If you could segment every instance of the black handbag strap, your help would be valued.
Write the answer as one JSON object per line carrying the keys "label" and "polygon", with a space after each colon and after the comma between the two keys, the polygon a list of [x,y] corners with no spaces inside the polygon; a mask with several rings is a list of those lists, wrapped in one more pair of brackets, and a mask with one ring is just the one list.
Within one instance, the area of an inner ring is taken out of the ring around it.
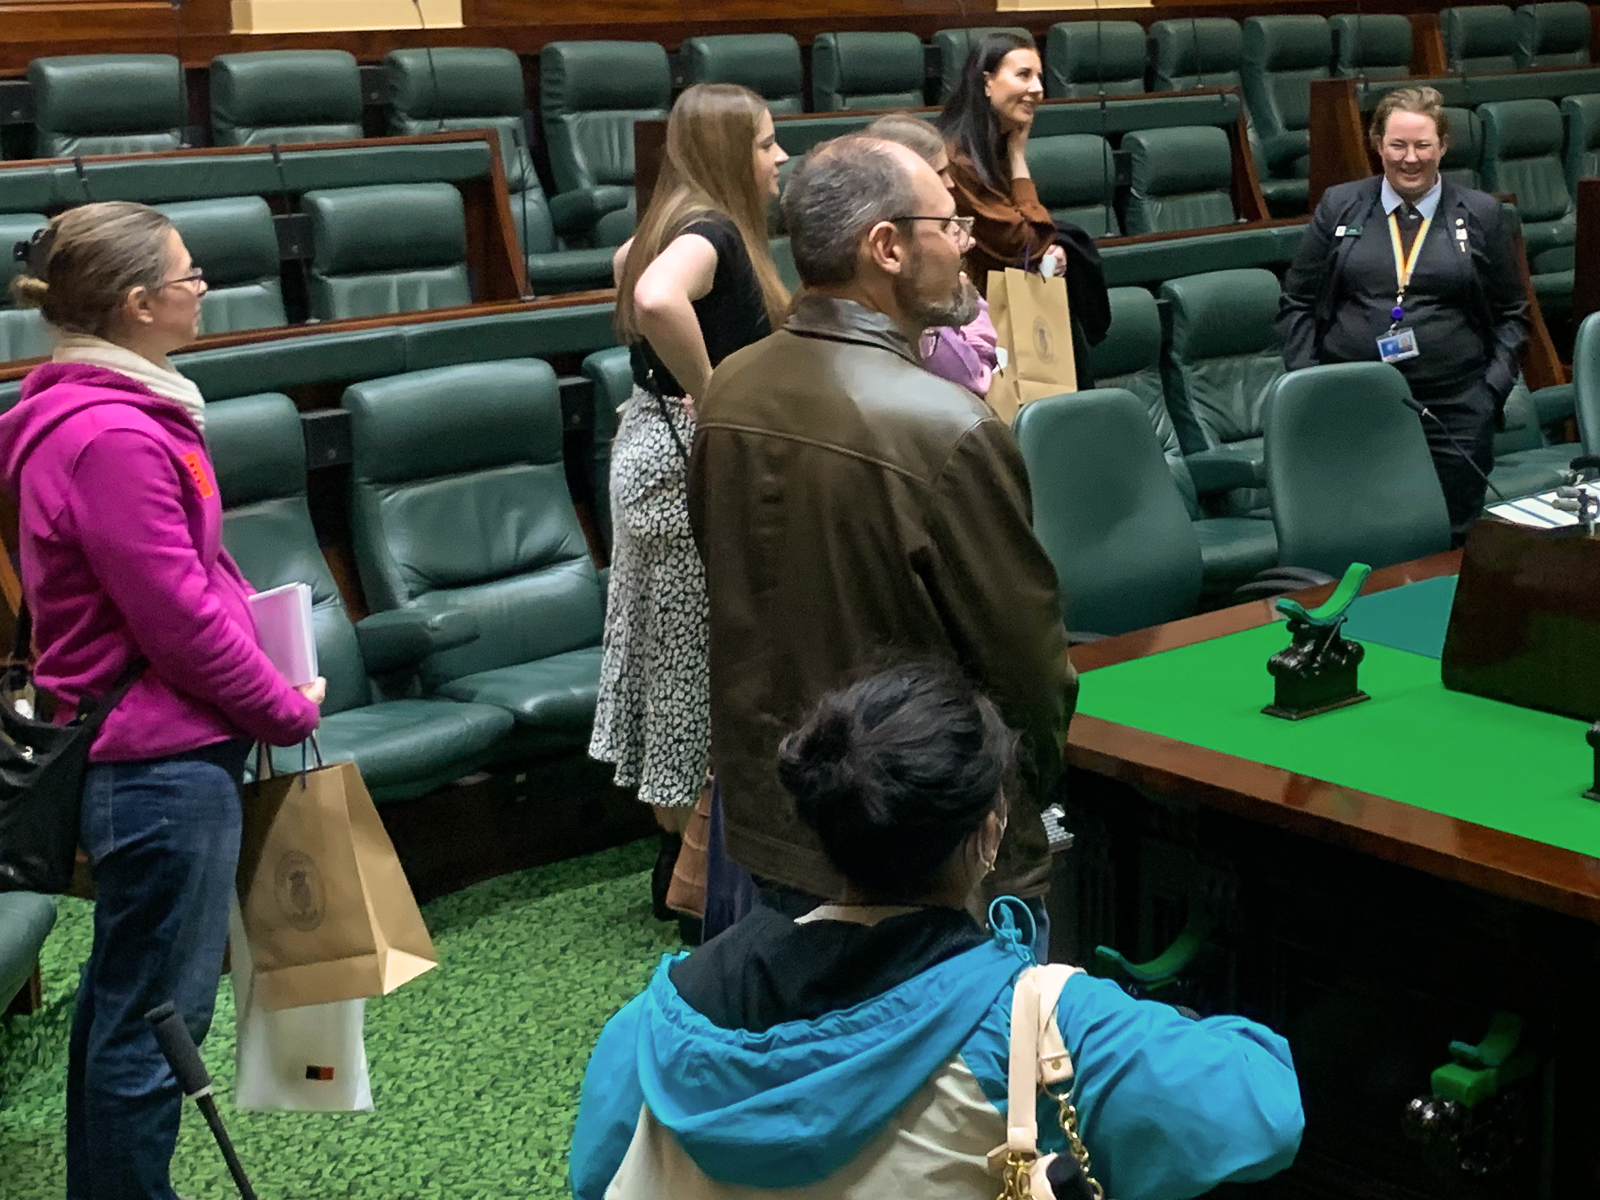
{"label": "black handbag strap", "polygon": [[[86,711],[80,707],[75,719],[84,724],[97,728],[124,697],[148,667],[148,660],[142,655],[135,655],[119,675],[109,690]],[[7,666],[0,691],[0,701],[9,709],[15,709],[9,692],[18,671],[30,679],[32,672],[30,668],[32,632],[31,613],[25,597],[20,602],[16,620],[16,631],[11,662]]]}

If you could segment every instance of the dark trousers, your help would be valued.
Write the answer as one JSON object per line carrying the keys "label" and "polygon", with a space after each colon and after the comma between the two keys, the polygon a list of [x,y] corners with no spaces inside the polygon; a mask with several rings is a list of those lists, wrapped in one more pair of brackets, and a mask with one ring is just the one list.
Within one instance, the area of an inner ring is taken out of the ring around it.
{"label": "dark trousers", "polygon": [[1484,506],[1486,491],[1485,477],[1494,465],[1493,442],[1495,414],[1494,398],[1485,385],[1478,381],[1462,392],[1440,395],[1416,394],[1434,418],[1420,417],[1448,509],[1454,548],[1464,544],[1469,530]]}
{"label": "dark trousers", "polygon": [[87,773],[82,794],[82,835],[96,889],[93,947],[80,982],[70,1039],[67,1090],[67,1194],[70,1200],[174,1200],[168,1171],[178,1132],[183,1096],[143,1014],[167,1000],[175,1002],[197,1043],[202,1042],[211,1022],[229,924],[229,908],[240,847],[241,803],[237,777],[214,763],[190,759],[94,764]]}

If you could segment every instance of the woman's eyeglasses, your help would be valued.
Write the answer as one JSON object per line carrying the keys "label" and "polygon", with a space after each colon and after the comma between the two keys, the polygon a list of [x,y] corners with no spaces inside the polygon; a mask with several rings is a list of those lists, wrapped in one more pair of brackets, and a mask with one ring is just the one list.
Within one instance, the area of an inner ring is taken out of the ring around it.
{"label": "woman's eyeglasses", "polygon": [[199,267],[194,267],[191,271],[177,278],[163,282],[154,290],[158,291],[181,284],[194,284],[203,281],[203,270]]}

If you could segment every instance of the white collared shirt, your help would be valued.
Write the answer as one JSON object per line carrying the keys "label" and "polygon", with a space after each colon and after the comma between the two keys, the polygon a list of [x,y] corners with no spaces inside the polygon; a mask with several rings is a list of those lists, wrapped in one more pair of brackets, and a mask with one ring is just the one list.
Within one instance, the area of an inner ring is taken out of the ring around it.
{"label": "white collared shirt", "polygon": [[[1412,204],[1422,218],[1430,220],[1435,215],[1442,191],[1442,178],[1439,178],[1425,194]],[[1385,214],[1391,214],[1405,202],[1385,176],[1380,189],[1380,200]]]}

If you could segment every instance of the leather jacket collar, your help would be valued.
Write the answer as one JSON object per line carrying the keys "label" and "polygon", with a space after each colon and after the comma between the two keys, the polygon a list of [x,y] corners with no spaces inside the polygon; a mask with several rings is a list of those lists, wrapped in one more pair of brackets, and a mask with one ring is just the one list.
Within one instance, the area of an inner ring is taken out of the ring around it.
{"label": "leather jacket collar", "polygon": [[797,299],[783,328],[795,334],[870,345],[891,351],[913,365],[922,366],[922,361],[917,349],[888,317],[858,302],[804,290]]}

